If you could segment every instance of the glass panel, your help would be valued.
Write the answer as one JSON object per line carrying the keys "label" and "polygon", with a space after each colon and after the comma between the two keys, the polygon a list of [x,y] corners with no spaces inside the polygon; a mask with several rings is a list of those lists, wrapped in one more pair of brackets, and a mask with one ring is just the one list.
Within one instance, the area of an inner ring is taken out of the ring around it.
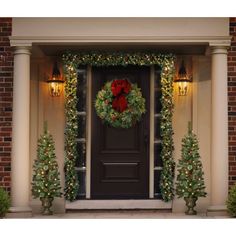
{"label": "glass panel", "polygon": [[78,105],[77,104],[78,110],[79,112],[84,111],[86,111],[86,97],[87,79],[87,73],[86,68],[82,67],[80,68],[78,68],[78,78],[77,89]]}
{"label": "glass panel", "polygon": [[86,172],[84,171],[79,171],[77,172],[78,176],[79,186],[78,196],[77,194],[77,199],[84,199],[86,197],[85,190],[86,176]]}
{"label": "glass panel", "polygon": [[81,111],[85,112],[86,110],[86,88],[82,89],[84,90],[79,90],[77,91],[78,101],[77,107],[79,112],[83,112]]}
{"label": "glass panel", "polygon": [[155,143],[154,146],[154,165],[155,167],[159,166],[157,167],[162,167],[163,165],[163,164],[160,153],[161,153],[161,143]]}
{"label": "glass panel", "polygon": [[161,99],[160,101],[161,97],[161,92],[160,91],[156,91],[155,94],[155,114],[156,114],[160,113],[161,109]]}
{"label": "glass panel", "polygon": [[154,170],[154,197],[158,199],[162,199],[161,194],[160,188],[159,183],[160,185],[161,170]]}
{"label": "glass panel", "polygon": [[160,138],[160,117],[155,117],[155,135],[154,133],[155,137],[155,140],[160,140],[161,136]]}
{"label": "glass panel", "polygon": [[86,78],[87,76],[86,69],[78,69],[78,81],[79,87],[78,85],[79,88],[84,87],[86,87]]}
{"label": "glass panel", "polygon": [[78,118],[78,138],[85,138],[86,136],[86,132],[85,134],[86,128],[86,116],[84,115],[79,115]]}
{"label": "glass panel", "polygon": [[78,142],[77,144],[77,148],[78,156],[76,162],[76,167],[85,167],[86,165],[86,143]]}
{"label": "glass panel", "polygon": [[161,86],[161,70],[157,68],[155,68],[155,89],[156,89],[160,90]]}
{"label": "glass panel", "polygon": [[[77,71],[78,75],[77,90],[77,99],[78,97],[77,111],[79,112],[78,119],[78,134],[77,138],[79,139],[77,144],[77,148],[78,156],[76,162],[76,167],[81,168],[85,167],[86,165],[86,112],[86,105],[87,77],[87,66],[80,66]],[[79,191],[77,197],[77,199],[84,199],[86,196],[86,170],[84,169],[80,169],[76,171],[78,172]]]}

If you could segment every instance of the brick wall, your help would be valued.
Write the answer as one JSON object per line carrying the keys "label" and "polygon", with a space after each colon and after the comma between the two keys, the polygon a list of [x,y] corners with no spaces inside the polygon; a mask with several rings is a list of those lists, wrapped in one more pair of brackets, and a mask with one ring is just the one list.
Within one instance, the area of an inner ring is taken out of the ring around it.
{"label": "brick wall", "polygon": [[10,182],[11,160],[11,143],[12,121],[12,103],[13,69],[13,56],[8,37],[11,35],[12,29],[12,18],[0,18],[0,186],[2,186],[10,192]]}
{"label": "brick wall", "polygon": [[232,186],[236,181],[236,18],[230,18],[230,34],[233,38],[232,39],[231,48],[229,49],[228,58],[228,119],[229,123],[228,127],[229,139],[229,185]]}

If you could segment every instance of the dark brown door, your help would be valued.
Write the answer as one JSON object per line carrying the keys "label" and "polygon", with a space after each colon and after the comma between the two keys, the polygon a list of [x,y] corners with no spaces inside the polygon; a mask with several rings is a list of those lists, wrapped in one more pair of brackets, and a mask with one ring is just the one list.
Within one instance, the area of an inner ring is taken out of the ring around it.
{"label": "dark brown door", "polygon": [[[96,67],[92,68],[92,97],[93,101],[92,110],[92,134],[91,177],[91,195],[93,199],[117,199],[148,198],[149,186],[149,96],[150,74],[150,68],[134,66],[120,67]],[[107,125],[103,124],[100,118],[96,114],[94,103],[97,93],[107,81],[115,79],[123,79],[127,78],[133,83],[137,83],[141,90],[143,95],[146,100],[146,112],[141,121],[137,123],[134,127],[127,129],[117,128],[113,128]]]}

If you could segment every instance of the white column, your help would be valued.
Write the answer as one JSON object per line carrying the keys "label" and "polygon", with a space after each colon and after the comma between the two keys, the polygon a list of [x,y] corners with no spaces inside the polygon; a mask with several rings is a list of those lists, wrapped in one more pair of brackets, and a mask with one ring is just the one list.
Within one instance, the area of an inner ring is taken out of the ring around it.
{"label": "white column", "polygon": [[223,46],[216,46],[212,48],[212,112],[212,127],[211,156],[211,206],[224,206],[227,198],[228,192],[228,110],[227,87],[227,47]]}
{"label": "white column", "polygon": [[11,179],[11,199],[12,211],[26,212],[30,210],[29,206],[30,186],[30,181],[29,170],[30,166],[29,159],[29,130],[30,122],[29,124],[30,110],[30,47],[15,47],[14,54],[14,68],[13,91],[13,109],[12,142]]}

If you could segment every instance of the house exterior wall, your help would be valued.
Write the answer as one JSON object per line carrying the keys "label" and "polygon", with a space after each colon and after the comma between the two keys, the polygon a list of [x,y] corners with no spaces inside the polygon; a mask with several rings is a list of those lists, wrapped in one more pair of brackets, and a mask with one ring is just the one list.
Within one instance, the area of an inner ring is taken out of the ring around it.
{"label": "house exterior wall", "polygon": [[11,167],[11,143],[12,121],[12,103],[13,69],[13,54],[10,45],[9,36],[11,36],[12,30],[12,18],[0,18],[0,186],[3,186],[10,193],[10,183],[11,179],[10,175]]}
{"label": "house exterior wall", "polygon": [[232,186],[236,181],[236,18],[230,18],[230,34],[232,37],[232,41],[231,46],[228,53],[228,121],[229,127],[228,125],[229,145],[229,186]]}
{"label": "house exterior wall", "polygon": [[[211,45],[211,40],[217,40],[221,43],[229,33],[229,18],[156,18],[138,19],[126,18],[120,19],[114,18],[110,19],[68,18],[43,18],[39,20],[35,18],[0,19],[0,53],[7,52],[7,61],[1,62],[0,79],[1,108],[0,120],[1,124],[0,131],[0,185],[5,186],[10,190],[11,120],[12,94],[12,80],[13,60],[8,38],[11,34],[11,21],[13,22],[11,44],[13,46],[18,45],[29,46],[33,43],[45,43],[55,45],[64,43],[70,45],[77,43],[93,43],[99,41],[103,42],[108,41],[119,43],[126,42],[134,42],[138,38],[137,42],[155,42],[161,44],[179,44],[184,45],[189,43],[193,45],[206,44]],[[192,119],[194,132],[198,135],[200,148],[205,175],[207,191],[209,194],[211,187],[211,141],[211,93],[211,57],[206,55],[198,56],[189,56],[188,61],[192,61],[193,75],[194,80],[191,86],[192,92],[190,96],[180,98],[175,92],[175,110],[173,122],[175,133],[174,139],[175,143],[175,150],[174,157],[176,161],[180,158],[181,140],[187,129],[187,122]],[[43,52],[38,59],[32,55],[30,69],[31,67],[30,82],[31,89],[30,136],[30,155],[31,167],[36,156],[37,140],[42,131],[43,120],[48,120],[50,130],[56,143],[56,154],[58,158],[61,173],[61,180],[64,184],[63,168],[64,158],[64,97],[62,96],[56,100],[49,96],[45,80],[51,73],[53,58],[46,57]],[[228,87],[229,103],[229,181],[232,186],[236,178],[235,160],[236,140],[236,121],[235,96],[236,63],[235,48],[236,18],[231,18],[230,25],[230,33],[234,36],[228,59],[229,79]],[[210,202],[211,194],[206,198],[199,200],[199,211],[205,211]],[[178,212],[184,210],[184,202],[175,198],[173,205],[173,211]],[[59,202],[57,207],[62,209],[65,203]],[[32,204],[37,208],[39,204],[33,200]],[[32,167],[31,171],[30,176],[32,176]]]}

